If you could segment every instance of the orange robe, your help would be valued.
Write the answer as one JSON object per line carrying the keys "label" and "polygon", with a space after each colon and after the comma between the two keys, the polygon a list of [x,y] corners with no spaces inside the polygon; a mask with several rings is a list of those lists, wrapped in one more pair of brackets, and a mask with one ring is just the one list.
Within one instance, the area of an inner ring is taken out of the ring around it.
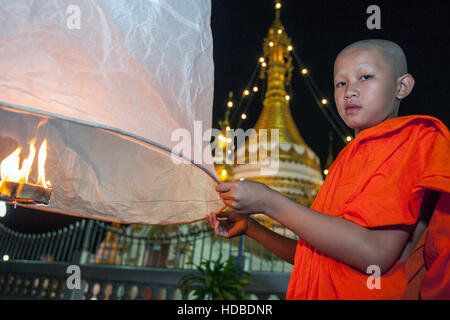
{"label": "orange robe", "polygon": [[[343,149],[335,161],[311,208],[319,212],[343,218],[368,228],[398,225],[416,225],[425,189],[432,189],[448,195],[450,191],[450,135],[447,128],[436,118],[425,116],[405,116],[386,120],[375,126],[362,131],[356,138]],[[368,278],[373,274],[365,274],[348,265],[321,253],[300,238],[297,245],[294,265],[287,292],[287,299],[402,299],[407,285],[404,266],[399,260],[385,273],[380,277],[379,288],[368,289]],[[448,278],[448,266],[438,263],[434,276],[430,279],[432,290],[439,286],[443,276]],[[448,225],[444,233],[449,231]]]}
{"label": "orange robe", "polygon": [[420,299],[450,299],[450,193],[442,193],[438,202],[435,210],[429,224],[425,239],[423,257],[427,272],[421,283],[419,295]]}

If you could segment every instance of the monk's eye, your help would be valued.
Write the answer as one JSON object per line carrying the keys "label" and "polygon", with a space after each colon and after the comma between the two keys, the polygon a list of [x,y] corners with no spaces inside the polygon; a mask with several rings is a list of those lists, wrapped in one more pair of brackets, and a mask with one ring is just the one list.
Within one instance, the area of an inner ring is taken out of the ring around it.
{"label": "monk's eye", "polygon": [[336,84],[336,88],[343,87],[341,86],[345,85],[345,82],[341,81],[343,82],[340,82]]}
{"label": "monk's eye", "polygon": [[359,79],[363,80],[367,80],[373,78],[373,76],[371,75],[364,75]]}

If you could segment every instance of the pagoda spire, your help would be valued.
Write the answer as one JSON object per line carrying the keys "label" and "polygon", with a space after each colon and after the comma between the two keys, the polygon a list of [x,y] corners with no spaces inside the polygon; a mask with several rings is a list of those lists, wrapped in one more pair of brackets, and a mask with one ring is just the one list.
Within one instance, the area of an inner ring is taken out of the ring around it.
{"label": "pagoda spire", "polygon": [[293,49],[292,43],[285,30],[280,17],[281,1],[275,1],[275,18],[263,43],[263,55],[264,61],[267,61],[266,67],[262,67],[260,77],[267,80],[267,89],[265,93],[265,98],[263,102],[263,110],[254,128],[257,129],[279,129],[279,138],[281,143],[292,143],[306,147],[306,144],[301,136],[293,119],[289,108],[291,97],[285,88],[289,88],[293,70],[292,57],[291,53]]}
{"label": "pagoda spire", "polygon": [[[292,54],[294,48],[290,39],[287,34],[280,17],[281,1],[275,1],[275,17],[263,42],[263,56],[259,58],[261,71],[260,77],[264,82],[265,92],[262,111],[253,129],[255,134],[250,135],[236,150],[236,163],[233,167],[233,180],[248,179],[261,182],[282,193],[291,199],[307,206],[311,204],[320,186],[324,182],[320,166],[320,160],[314,152],[304,141],[293,119],[290,109],[290,104],[292,100],[290,89],[291,78],[293,73]],[[277,163],[277,170],[268,173],[261,170],[268,164]],[[271,135],[278,129],[278,141],[271,141],[276,135]],[[265,143],[270,143],[270,151],[266,148]],[[257,159],[256,163],[250,159]],[[299,103],[300,99],[295,100]]]}
{"label": "pagoda spire", "polygon": [[[280,9],[282,5],[281,6],[281,1],[279,1],[275,0],[275,21],[278,20],[280,20]],[[280,23],[281,25],[281,20]]]}

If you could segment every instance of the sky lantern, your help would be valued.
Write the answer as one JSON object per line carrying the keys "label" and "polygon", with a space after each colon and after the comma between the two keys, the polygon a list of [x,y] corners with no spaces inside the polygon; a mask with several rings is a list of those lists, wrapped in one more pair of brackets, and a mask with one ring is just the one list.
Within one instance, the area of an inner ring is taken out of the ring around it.
{"label": "sky lantern", "polygon": [[[212,36],[210,28],[211,3],[202,0],[182,1],[84,1],[74,5],[71,0],[49,1],[41,3],[20,0],[3,2],[0,14],[0,113],[0,162],[6,159],[2,180],[5,185],[17,184],[48,191],[46,201],[18,201],[11,196],[1,195],[1,200],[52,212],[125,223],[158,224],[185,223],[203,219],[206,214],[221,209],[223,204],[214,188],[219,180],[214,168],[210,150],[213,95],[213,73]],[[22,173],[22,168],[28,172],[15,182],[6,176]]]}

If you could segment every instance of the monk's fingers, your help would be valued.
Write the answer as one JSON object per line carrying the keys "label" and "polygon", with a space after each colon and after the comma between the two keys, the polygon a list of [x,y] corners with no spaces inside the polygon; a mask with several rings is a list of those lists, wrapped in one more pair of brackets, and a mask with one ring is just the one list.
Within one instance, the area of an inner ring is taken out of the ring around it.
{"label": "monk's fingers", "polygon": [[218,211],[213,213],[219,214],[218,213],[225,211],[227,208],[226,204],[223,203],[223,207]]}
{"label": "monk's fingers", "polygon": [[219,236],[227,238],[228,236],[227,232],[222,228],[218,227],[220,228],[215,229],[215,234]]}
{"label": "monk's fingers", "polygon": [[221,192],[221,193],[230,191],[231,189],[231,185],[230,183],[222,182],[224,183],[217,184],[215,188],[217,192]]}
{"label": "monk's fingers", "polygon": [[230,231],[229,233],[230,228],[228,224],[223,222],[218,222],[220,223],[216,226],[215,231],[216,234],[222,237],[229,238],[230,236]]}
{"label": "monk's fingers", "polygon": [[213,217],[213,213],[212,213],[208,215],[207,214],[206,218],[211,227],[214,228],[214,224],[213,219],[214,219]]}
{"label": "monk's fingers", "polygon": [[237,202],[242,202],[244,199],[240,195],[233,191],[231,191],[224,193],[220,193],[219,195],[222,199],[223,201],[228,200],[233,200]]}
{"label": "monk's fingers", "polygon": [[233,181],[231,182],[224,182],[217,185],[216,186],[216,191],[222,194],[223,193],[230,192],[234,193],[236,190],[236,183],[238,183]]}
{"label": "monk's fingers", "polygon": [[235,198],[235,194],[232,192],[228,192],[224,193],[220,193],[219,195],[222,199],[223,200],[228,200],[233,199]]}
{"label": "monk's fingers", "polygon": [[207,220],[212,228],[216,228],[215,227],[217,224],[217,217],[215,213],[210,213],[210,214],[206,216]]}
{"label": "monk's fingers", "polygon": [[233,204],[234,206],[236,203],[234,198],[232,197],[221,197],[223,202],[224,204],[225,202],[225,205],[229,207],[234,208]]}
{"label": "monk's fingers", "polygon": [[228,218],[230,215],[231,211],[223,211],[221,212],[216,214],[216,216],[218,219],[223,218]]}
{"label": "monk's fingers", "polygon": [[216,235],[223,236],[224,232],[225,234],[225,230],[224,228],[221,224],[219,220],[216,219],[213,224],[213,228],[214,230]]}
{"label": "monk's fingers", "polygon": [[231,210],[224,211],[216,214],[218,220],[222,220],[234,221],[238,220],[242,218],[236,211],[231,209]]}
{"label": "monk's fingers", "polygon": [[207,219],[210,225],[213,229],[216,235],[218,235],[224,237],[228,237],[227,229],[226,227],[222,225],[221,221],[220,221],[215,213],[210,213],[212,214],[207,215]]}
{"label": "monk's fingers", "polygon": [[223,201],[227,206],[232,208],[235,209],[236,209],[236,201],[232,199],[224,199]]}

